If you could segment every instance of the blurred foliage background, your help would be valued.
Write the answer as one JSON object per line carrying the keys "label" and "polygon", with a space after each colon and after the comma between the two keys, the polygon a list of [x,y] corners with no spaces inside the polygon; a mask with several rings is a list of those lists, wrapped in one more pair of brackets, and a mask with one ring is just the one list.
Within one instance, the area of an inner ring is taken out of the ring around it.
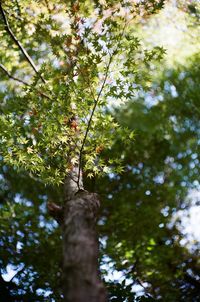
{"label": "blurred foliage background", "polygon": [[[181,227],[182,213],[189,210],[192,205],[198,211],[198,197],[195,204],[194,195],[199,191],[200,121],[200,80],[199,5],[198,1],[168,1],[163,9],[156,15],[140,19],[132,29],[147,46],[152,44],[164,46],[167,52],[161,64],[150,63],[144,66],[144,73],[151,74],[152,82],[145,85],[125,106],[108,109],[120,123],[135,131],[134,143],[126,145],[116,136],[114,146],[110,152],[118,157],[120,153],[124,163],[124,171],[121,175],[111,174],[103,178],[90,180],[86,185],[90,190],[98,192],[102,201],[102,210],[99,217],[98,227],[101,249],[101,269],[108,289],[110,301],[165,301],[169,302],[182,301],[195,302],[200,300],[199,238],[187,239],[194,234],[185,234]],[[1,215],[0,246],[0,301],[62,301],[61,288],[61,244],[59,227],[48,215],[46,209],[47,200],[62,202],[62,191],[60,187],[45,186],[36,179],[8,167],[2,163],[0,174],[0,211]],[[109,157],[109,151],[103,151],[105,156]]]}

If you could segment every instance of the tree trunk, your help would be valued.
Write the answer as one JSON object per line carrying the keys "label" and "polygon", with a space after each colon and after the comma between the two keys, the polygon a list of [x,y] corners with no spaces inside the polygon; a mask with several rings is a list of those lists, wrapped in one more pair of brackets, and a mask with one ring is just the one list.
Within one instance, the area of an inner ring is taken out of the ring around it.
{"label": "tree trunk", "polygon": [[66,179],[65,186],[65,200],[63,226],[63,278],[64,300],[66,302],[106,302],[106,296],[105,289],[99,275],[98,264],[98,241],[96,231],[96,222],[97,214],[100,204],[97,195],[83,190],[82,181],[78,188],[76,181],[77,179],[77,171],[73,171],[70,176]]}

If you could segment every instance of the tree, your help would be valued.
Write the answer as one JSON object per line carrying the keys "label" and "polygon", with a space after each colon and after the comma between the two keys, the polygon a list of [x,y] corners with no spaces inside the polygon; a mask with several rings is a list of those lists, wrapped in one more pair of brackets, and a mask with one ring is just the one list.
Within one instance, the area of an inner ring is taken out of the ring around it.
{"label": "tree", "polygon": [[1,37],[3,42],[1,46],[2,98],[0,125],[2,133],[1,144],[1,153],[5,164],[21,171],[26,171],[35,179],[39,179],[46,184],[59,185],[64,184],[64,201],[62,206],[50,201],[48,206],[50,214],[61,224],[63,243],[63,292],[65,301],[105,301],[106,294],[98,273],[98,248],[95,227],[100,202],[96,194],[85,191],[83,183],[85,178],[111,173],[118,173],[122,171],[121,158],[105,158],[102,151],[111,149],[114,138],[117,133],[125,142],[133,139],[133,133],[119,126],[111,115],[105,113],[110,99],[115,102],[127,100],[138,91],[148,78],[142,71],[142,66],[153,60],[159,60],[164,52],[162,48],[156,47],[151,50],[143,49],[138,39],[130,31],[131,20],[141,14],[145,15],[153,13],[162,7],[164,1],[119,2],[115,1],[88,1],[84,2],[68,1],[47,1],[41,2],[24,0],[20,2],[0,1],[1,23]]}
{"label": "tree", "polygon": [[[106,282],[111,301],[134,301],[133,285],[145,284],[145,292],[141,299],[151,301],[150,294],[156,300],[165,298],[169,301],[198,301],[199,291],[198,245],[193,243],[192,250],[180,244],[184,238],[174,223],[173,228],[169,228],[173,214],[180,209],[187,209],[189,202],[185,198],[189,188],[195,188],[199,176],[198,157],[198,138],[196,134],[199,127],[198,99],[199,91],[199,55],[189,58],[187,64],[165,71],[162,79],[157,79],[152,86],[154,93],[155,99],[163,97],[163,101],[152,106],[147,101],[149,97],[134,100],[124,111],[118,113],[118,121],[135,129],[137,134],[133,146],[116,143],[112,149],[112,153],[119,154],[123,150],[125,173],[111,178],[106,177],[99,179],[95,186],[102,197],[103,206],[101,207],[99,233],[102,239],[101,252],[101,264],[110,264],[108,272],[104,268],[103,275],[110,274],[112,266],[123,274],[123,282]],[[60,229],[53,224],[49,216],[45,211],[46,197],[53,200],[56,198],[62,202],[62,188],[50,186],[44,187],[43,182],[31,178],[25,173],[17,173],[4,165],[1,171],[1,201],[4,205],[1,209],[1,247],[0,251],[1,267],[5,268],[9,262],[20,271],[13,280],[18,284],[17,288],[10,290],[12,301],[46,301],[45,296],[48,292],[48,300],[60,301],[61,281],[59,276],[61,272],[60,253]],[[164,183],[162,176],[166,172],[170,172]],[[170,121],[170,115],[176,116],[176,125],[174,119]],[[174,162],[164,160],[169,157],[174,158]],[[171,87],[176,87],[176,97]],[[126,278],[131,284],[125,284]],[[4,281],[7,287],[14,282],[8,284]],[[184,79],[179,75],[185,75]]]}
{"label": "tree", "polygon": [[[105,196],[102,216],[104,221],[101,227],[101,233],[105,236],[106,244],[104,244],[102,253],[106,255],[114,268],[123,273],[124,284],[110,283],[111,291],[114,301],[120,301],[131,292],[131,285],[142,285],[146,294],[146,298],[164,301],[198,301],[200,296],[199,285],[199,242],[190,243],[189,247],[184,242],[185,238],[178,228],[180,216],[175,220],[176,215],[180,210],[189,208],[188,191],[193,190],[199,190],[199,97],[199,54],[195,54],[178,67],[164,70],[161,78],[156,78],[148,92],[141,93],[139,98],[130,103],[122,110],[118,110],[117,114],[119,122],[135,130],[137,134],[135,138],[134,147],[128,146],[124,149],[117,136],[115,148],[111,151],[117,153],[123,150],[125,172],[121,176],[109,177],[98,183],[99,190]],[[131,284],[125,284],[125,280],[129,280]]]}

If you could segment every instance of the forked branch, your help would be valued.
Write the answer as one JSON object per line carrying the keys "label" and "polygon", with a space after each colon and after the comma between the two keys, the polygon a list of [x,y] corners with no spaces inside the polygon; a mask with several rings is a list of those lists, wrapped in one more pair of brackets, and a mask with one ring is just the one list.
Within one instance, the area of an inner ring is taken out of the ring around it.
{"label": "forked branch", "polygon": [[[19,82],[27,86],[32,88],[33,90],[33,87],[28,83],[23,80],[18,78],[14,76],[6,69],[4,65],[0,64],[0,68],[9,78]],[[39,91],[38,90],[34,88],[40,95],[46,98],[51,100],[51,96],[50,98],[46,93]]]}
{"label": "forked branch", "polygon": [[39,72],[35,64],[32,59],[29,55],[26,50],[18,39],[17,39],[9,25],[5,12],[2,6],[1,1],[0,2],[0,11],[4,22],[5,28],[5,29],[15,43],[19,48],[25,57],[27,61],[31,66],[34,71],[40,78],[43,82],[44,83],[45,83],[45,79],[43,77]]}

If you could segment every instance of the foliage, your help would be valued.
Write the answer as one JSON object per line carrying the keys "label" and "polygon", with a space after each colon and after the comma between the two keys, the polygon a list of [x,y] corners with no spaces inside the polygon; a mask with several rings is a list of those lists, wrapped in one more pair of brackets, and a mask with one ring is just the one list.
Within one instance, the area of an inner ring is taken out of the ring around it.
{"label": "foliage", "polygon": [[[134,129],[136,134],[133,146],[125,146],[116,142],[112,150],[113,154],[120,152],[124,158],[125,166],[125,172],[120,176],[110,177],[99,180],[95,185],[102,197],[103,204],[99,222],[99,229],[102,240],[107,242],[101,246],[102,264],[108,263],[110,268],[104,271],[106,281],[112,266],[123,273],[123,282],[107,282],[110,297],[110,301],[125,301],[125,298],[133,302],[135,298],[134,285],[146,284],[145,289],[148,295],[136,298],[151,301],[153,296],[155,300],[162,300],[164,296],[169,301],[198,301],[199,293],[199,282],[197,277],[199,273],[198,252],[198,244],[190,251],[180,244],[183,236],[171,222],[172,216],[180,209],[187,208],[188,204],[186,199],[188,189],[198,187],[199,163],[199,131],[199,121],[198,102],[199,88],[197,84],[199,80],[199,55],[189,61],[187,66],[180,66],[175,70],[167,70],[160,82],[155,82],[152,86],[154,97],[149,104],[148,93],[145,99],[140,98],[125,108],[123,112],[118,114],[118,122],[128,125]],[[48,299],[60,300],[60,285],[57,275],[59,271],[60,246],[58,230],[52,226],[52,222],[46,214],[45,205],[46,195],[51,199],[62,198],[61,192],[50,187],[44,188],[41,182],[31,180],[27,175],[20,175],[4,166],[1,172],[2,178],[1,183],[4,206],[1,211],[2,239],[1,266],[5,269],[8,263],[12,264],[17,267],[24,264],[26,268],[13,279],[20,286],[13,292],[18,295],[23,288],[23,298],[30,302],[32,293],[38,293],[38,288],[43,289],[43,293],[35,299],[44,301],[44,294],[50,290]],[[130,285],[125,284],[125,279],[130,281]],[[54,255],[50,262],[49,255]],[[31,282],[26,285],[27,279]],[[176,97],[174,91],[176,87]]]}
{"label": "foliage", "polygon": [[[47,198],[56,198],[59,202],[59,196],[58,192],[49,187],[44,188],[43,184],[32,179],[27,175],[23,173],[19,174],[3,165],[1,169],[1,197],[0,212],[1,222],[0,259],[1,275],[5,274],[10,267],[14,272],[14,276],[10,282],[4,283],[9,290],[10,296],[6,296],[7,292],[3,293],[2,279],[0,285],[1,298],[3,296],[6,301],[44,301],[44,296],[47,292],[50,300],[53,296],[59,302],[61,290],[61,265],[60,252],[61,248],[60,235],[60,230],[54,222],[49,217],[46,211],[46,202]],[[10,294],[13,298],[11,300]]]}
{"label": "foliage", "polygon": [[[109,173],[113,170],[111,162],[115,161],[119,164],[116,173],[122,170],[119,159],[115,158],[106,161],[100,154],[102,149],[110,149],[116,133],[120,134],[124,139],[128,139],[130,134],[126,129],[120,128],[112,116],[104,114],[110,98],[116,103],[130,98],[146,80],[142,75],[142,66],[151,60],[160,59],[164,51],[158,47],[148,50],[143,49],[138,38],[131,34],[127,27],[134,7],[131,3],[125,1],[104,10],[100,3],[93,2],[93,8],[86,13],[86,8],[83,3],[69,2],[67,8],[64,0],[60,4],[36,2],[24,1],[24,5],[17,6],[12,3],[6,2],[1,10],[1,38],[4,42],[1,47],[2,70],[6,80],[6,76],[17,78],[26,84],[19,87],[19,83],[12,83],[5,81],[2,96],[0,127],[2,132],[2,146],[1,150],[5,163],[29,171],[32,175],[37,176],[46,183],[61,184],[73,165],[80,164],[89,177],[99,174]],[[27,52],[36,59],[33,63]],[[31,69],[36,72],[31,76]],[[102,12],[97,11],[101,6]]]}
{"label": "foliage", "polygon": [[[103,182],[98,183],[98,187],[102,187],[101,191],[104,195],[107,190],[107,200],[104,205],[102,216],[104,222],[100,227],[104,239],[103,254],[108,256],[108,265],[119,271],[123,272],[123,279],[132,280],[132,285],[138,285],[145,284],[145,291],[157,300],[165,301],[198,301],[200,295],[199,288],[199,261],[198,257],[199,249],[198,241],[189,251],[187,246],[183,246],[182,242],[183,236],[177,228],[178,221],[173,223],[175,215],[178,211],[189,206],[187,195],[190,190],[199,189],[199,113],[199,87],[198,83],[200,79],[199,60],[199,54],[188,60],[187,66],[180,66],[176,69],[166,70],[161,81],[154,81],[150,91],[126,106],[123,111],[117,113],[119,121],[136,131],[134,147],[120,145],[120,140],[116,140],[115,153],[121,152],[126,163],[124,173],[120,176],[109,177]],[[118,297],[120,302],[121,293],[118,289]]]}
{"label": "foliage", "polygon": [[[123,1],[79,1],[79,5],[74,1],[1,1],[7,19],[14,34],[34,61],[36,72],[24,55],[5,27],[5,20],[1,17],[0,73],[1,77],[0,95],[2,100],[0,112],[1,143],[1,218],[0,263],[2,276],[10,264],[17,273],[10,282],[3,283],[0,278],[0,290],[8,288],[13,299],[9,295],[6,301],[62,301],[61,286],[61,247],[60,230],[46,212],[46,200],[62,202],[62,181],[72,165],[80,161],[83,167],[86,187],[99,192],[102,197],[102,210],[99,220],[99,230],[101,241],[101,264],[107,266],[106,270],[102,269],[108,288],[110,301],[192,301],[199,300],[198,257],[198,245],[191,251],[180,243],[183,236],[171,221],[178,209],[187,208],[186,198],[189,189],[198,187],[199,163],[199,56],[191,57],[185,66],[167,70],[151,84],[151,76],[157,69],[155,63],[160,60],[164,51],[160,47],[145,48],[134,31],[134,20],[143,19],[163,6],[163,1]],[[123,282],[108,280],[112,268],[123,273]],[[144,293],[139,298],[135,292],[135,285],[140,285]],[[126,103],[124,107],[114,112],[113,107]],[[100,174],[105,178],[95,179]]]}

